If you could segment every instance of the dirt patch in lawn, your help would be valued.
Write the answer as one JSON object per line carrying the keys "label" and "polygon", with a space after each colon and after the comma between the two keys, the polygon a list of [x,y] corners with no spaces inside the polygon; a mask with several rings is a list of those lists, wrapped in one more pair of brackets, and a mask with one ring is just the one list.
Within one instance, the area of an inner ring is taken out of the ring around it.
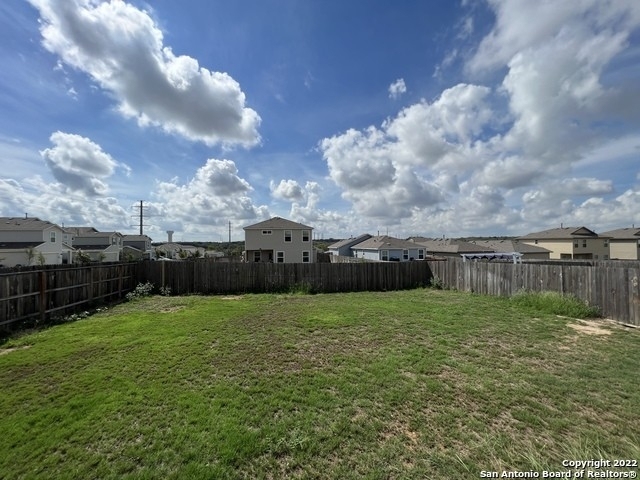
{"label": "dirt patch in lawn", "polygon": [[611,335],[612,331],[608,328],[604,328],[605,326],[600,322],[588,320],[579,320],[578,323],[572,323],[567,325],[579,333],[590,335]]}
{"label": "dirt patch in lawn", "polygon": [[15,351],[22,350],[30,348],[30,345],[26,345],[26,346],[19,347],[15,347],[3,349],[0,349],[0,356],[2,355],[6,355],[10,353]]}

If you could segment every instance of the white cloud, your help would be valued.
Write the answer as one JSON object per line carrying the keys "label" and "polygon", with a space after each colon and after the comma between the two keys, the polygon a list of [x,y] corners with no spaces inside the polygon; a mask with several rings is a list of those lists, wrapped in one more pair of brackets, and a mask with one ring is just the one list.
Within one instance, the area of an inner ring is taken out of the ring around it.
{"label": "white cloud", "polygon": [[122,114],[136,119],[140,125],[153,125],[162,127],[165,131],[178,134],[195,141],[201,141],[209,145],[220,143],[227,145],[236,144],[247,146],[256,145],[261,140],[257,130],[261,119],[254,110],[245,106],[245,95],[236,81],[226,73],[211,71],[199,65],[197,60],[185,55],[175,55],[170,47],[165,46],[162,32],[147,13],[123,1],[96,2],[92,0],[28,0],[40,11],[43,45],[51,52],[59,56],[64,63],[86,73],[101,87],[113,95]]}
{"label": "white cloud", "polygon": [[300,201],[304,198],[302,189],[297,181],[289,179],[290,180],[282,180],[277,184],[273,181],[270,182],[270,189],[273,197],[281,200],[292,201]]}
{"label": "white cloud", "polygon": [[[487,72],[499,82],[487,85],[459,84],[445,90],[432,102],[425,100],[407,107],[381,125],[360,130],[350,129],[318,143],[328,167],[330,179],[342,190],[342,198],[350,202],[355,213],[369,219],[385,218],[388,223],[397,222],[412,233],[433,229],[454,234],[492,234],[492,229],[518,234],[555,224],[558,217],[583,219],[585,224],[609,223],[601,214],[620,219],[624,216],[611,213],[616,208],[633,218],[638,189],[634,187],[612,201],[613,178],[581,178],[581,168],[592,163],[612,163],[617,159],[637,157],[638,117],[628,113],[640,107],[636,64],[621,56],[628,48],[630,36],[640,27],[640,3],[629,1],[536,2],[492,0],[489,5],[496,13],[496,24],[471,57],[453,47],[441,67],[452,64],[454,58],[468,58],[467,72],[476,75]],[[473,19],[460,24],[462,37],[473,32]],[[615,61],[615,77],[607,73]]]}
{"label": "white cloud", "polygon": [[240,177],[234,162],[229,160],[210,159],[197,170],[194,178],[181,185],[177,179],[157,183],[153,193],[153,202],[162,217],[157,223],[163,228],[167,225],[178,225],[184,232],[206,230],[210,231],[216,226],[224,225],[228,220],[245,221],[267,216],[268,211],[266,206],[256,206],[248,195],[253,189],[246,180]]}
{"label": "white cloud", "polygon": [[118,164],[111,156],[103,151],[100,146],[85,137],[58,131],[51,135],[50,140],[55,146],[40,152],[55,178],[63,185],[73,191],[81,191],[89,195],[103,195],[107,193],[108,187],[104,180],[112,175]]}
{"label": "white cloud", "polygon": [[389,86],[388,90],[389,92],[389,98],[395,99],[399,98],[402,94],[406,93],[407,90],[404,79],[399,78]]}

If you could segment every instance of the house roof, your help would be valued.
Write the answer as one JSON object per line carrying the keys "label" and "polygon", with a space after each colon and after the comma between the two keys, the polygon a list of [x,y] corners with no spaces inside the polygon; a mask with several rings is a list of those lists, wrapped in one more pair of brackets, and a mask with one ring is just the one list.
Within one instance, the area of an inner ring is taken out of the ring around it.
{"label": "house roof", "polygon": [[512,253],[510,252],[529,253],[550,253],[550,250],[539,246],[523,243],[516,240],[477,240],[472,243],[492,250],[495,252]]}
{"label": "house roof", "polygon": [[108,244],[101,245],[87,244],[74,244],[74,248],[76,249],[80,249],[86,251],[91,251],[104,250],[110,247],[112,245]]}
{"label": "house roof", "polygon": [[150,241],[152,240],[149,236],[145,235],[123,235],[123,240],[126,241],[145,241],[149,240]]}
{"label": "house roof", "polygon": [[66,233],[70,233],[76,236],[81,235],[92,232],[97,232],[98,230],[93,227],[89,226],[74,226],[70,227],[64,227],[63,229]]}
{"label": "house roof", "polygon": [[360,243],[372,237],[372,235],[368,234],[362,234],[357,237],[353,237],[346,239],[341,240],[328,246],[327,249],[338,249],[346,246],[353,245]]}
{"label": "house roof", "polygon": [[422,248],[422,246],[408,241],[388,236],[374,236],[352,246],[352,248],[360,250],[362,249],[369,250],[396,249],[411,249]]}
{"label": "house roof", "polygon": [[578,238],[596,238],[607,237],[605,236],[596,234],[595,232],[583,226],[579,227],[566,227],[556,228],[528,234],[518,238],[520,240],[541,240],[545,239],[552,240],[573,239]]}
{"label": "house roof", "polygon": [[15,250],[31,248],[36,246],[41,245],[46,242],[38,241],[40,242],[0,242],[0,250]]}
{"label": "house roof", "polygon": [[59,226],[48,221],[41,220],[36,217],[30,217],[26,218],[22,217],[0,217],[0,231],[42,231],[53,227],[61,229]]}
{"label": "house roof", "polygon": [[614,240],[636,240],[640,239],[640,228],[631,227],[633,228],[624,228],[603,232],[602,236],[607,236]]}
{"label": "house roof", "polygon": [[471,253],[492,252],[495,250],[482,245],[477,245],[473,243],[461,240],[449,239],[421,239],[424,237],[415,237],[413,243],[424,246],[429,253]]}
{"label": "house roof", "polygon": [[105,232],[91,231],[88,231],[74,235],[76,239],[83,238],[98,238],[110,236],[115,234],[118,235],[122,236],[122,234],[118,232],[114,231]]}
{"label": "house roof", "polygon": [[274,217],[268,220],[244,227],[244,230],[271,229],[305,229],[312,230],[313,228],[309,226],[279,217]]}

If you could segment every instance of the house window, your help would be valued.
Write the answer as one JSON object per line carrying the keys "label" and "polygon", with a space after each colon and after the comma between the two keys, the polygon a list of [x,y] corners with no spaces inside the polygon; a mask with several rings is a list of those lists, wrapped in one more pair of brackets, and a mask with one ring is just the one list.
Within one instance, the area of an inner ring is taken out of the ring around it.
{"label": "house window", "polygon": [[55,231],[51,231],[50,234],[50,242],[56,242],[56,233]]}
{"label": "house window", "polygon": [[305,242],[309,242],[310,238],[310,234],[309,230],[303,230],[302,233],[302,241]]}
{"label": "house window", "polygon": [[112,245],[115,245],[116,243],[116,237],[112,237],[111,242]]}
{"label": "house window", "polygon": [[578,248],[579,247],[579,243],[578,240],[575,240],[574,243],[574,248]]}
{"label": "house window", "polygon": [[603,256],[604,260],[608,260],[609,259],[609,255],[606,254]]}
{"label": "house window", "polygon": [[419,249],[418,252],[418,259],[420,260],[424,260],[424,251],[423,249]]}
{"label": "house window", "polygon": [[604,246],[605,248],[609,247],[609,241],[610,240],[606,239],[604,241]]}
{"label": "house window", "polygon": [[287,242],[291,242],[292,240],[292,231],[290,230],[285,230],[284,233],[284,241]]}
{"label": "house window", "polygon": [[302,254],[302,262],[305,263],[310,263],[310,252],[308,251],[303,251]]}
{"label": "house window", "polygon": [[261,252],[259,251],[254,251],[254,262],[260,262],[261,260]]}
{"label": "house window", "polygon": [[276,253],[276,263],[284,263],[285,261],[285,255],[284,251],[279,251],[277,252]]}
{"label": "house window", "polygon": [[538,244],[538,240],[536,240],[538,239],[534,240],[534,244]]}
{"label": "house window", "polygon": [[381,253],[381,260],[384,261],[388,261],[389,257],[389,255],[388,250],[382,250]]}
{"label": "house window", "polygon": [[407,261],[408,259],[409,261],[409,250],[405,250],[407,249],[403,250],[403,260]]}
{"label": "house window", "polygon": [[582,241],[582,247],[585,248],[587,247],[587,241],[588,240],[584,239]]}
{"label": "house window", "polygon": [[262,235],[270,235],[272,234],[272,230],[262,230]]}

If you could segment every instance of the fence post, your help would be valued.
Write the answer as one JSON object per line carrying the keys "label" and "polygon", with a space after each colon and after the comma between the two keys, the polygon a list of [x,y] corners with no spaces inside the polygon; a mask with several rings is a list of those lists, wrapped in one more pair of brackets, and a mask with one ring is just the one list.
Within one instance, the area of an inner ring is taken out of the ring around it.
{"label": "fence post", "polygon": [[40,285],[40,322],[44,322],[46,315],[46,289],[47,285],[46,274],[45,270],[41,270],[39,275]]}

